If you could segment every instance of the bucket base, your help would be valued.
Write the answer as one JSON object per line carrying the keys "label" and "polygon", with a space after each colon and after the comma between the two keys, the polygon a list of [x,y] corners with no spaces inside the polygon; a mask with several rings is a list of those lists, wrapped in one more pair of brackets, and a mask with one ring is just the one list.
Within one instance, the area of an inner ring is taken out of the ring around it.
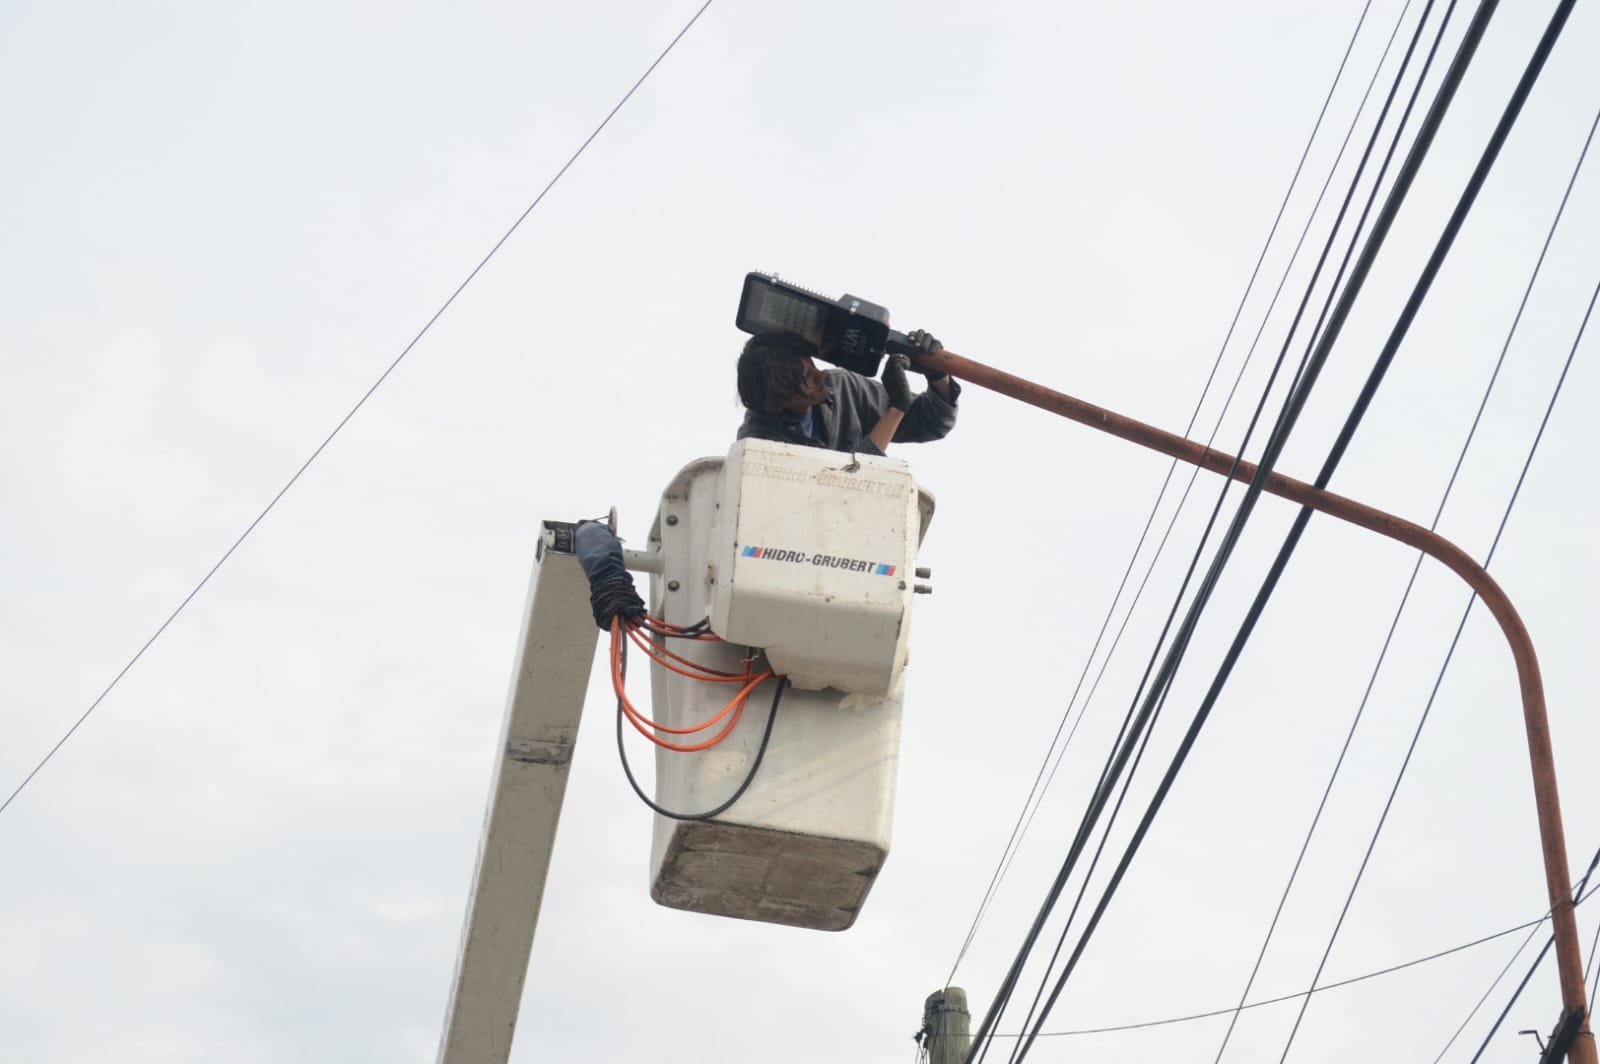
{"label": "bucket base", "polygon": [[886,858],[886,851],[871,844],[715,821],[677,823],[650,891],[653,899],[661,905],[695,912],[820,930],[839,931],[851,927]]}

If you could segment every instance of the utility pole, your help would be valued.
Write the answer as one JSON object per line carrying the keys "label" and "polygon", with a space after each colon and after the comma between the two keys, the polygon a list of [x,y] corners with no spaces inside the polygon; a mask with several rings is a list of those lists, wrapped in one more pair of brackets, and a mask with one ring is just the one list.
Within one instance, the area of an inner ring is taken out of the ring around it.
{"label": "utility pole", "polygon": [[[1587,996],[1554,765],[1553,752],[1539,667],[1531,638],[1504,590],[1474,558],[1442,536],[1415,523],[1277,473],[1269,473],[1263,490],[1402,542],[1440,561],[1468,583],[1501,626],[1515,661],[1519,681],[1565,1019],[1575,1015],[1578,1027],[1568,1053],[1569,1064],[1600,1064],[1587,1012]],[[916,355],[917,368],[954,377],[1178,459],[1249,484],[1256,477],[1257,466],[1179,436],[945,350]]]}
{"label": "utility pole", "polygon": [[919,1041],[927,1054],[928,1064],[961,1064],[970,1046],[970,1018],[965,991],[957,987],[945,987],[927,996]]}

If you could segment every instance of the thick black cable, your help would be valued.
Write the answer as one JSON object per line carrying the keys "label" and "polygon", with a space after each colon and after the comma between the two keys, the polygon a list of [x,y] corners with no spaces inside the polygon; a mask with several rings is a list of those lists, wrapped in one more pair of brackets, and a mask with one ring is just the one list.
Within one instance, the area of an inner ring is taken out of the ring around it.
{"label": "thick black cable", "polygon": [[[1437,273],[1449,248],[1460,228],[1514,124],[1555,43],[1564,27],[1573,5],[1573,0],[1562,0],[1553,14],[1511,97],[1508,101],[1500,119],[1446,227],[1445,233],[1428,262],[1402,313],[1402,318],[1380,355],[1378,361],[1337,440],[1328,460],[1316,482],[1317,488],[1324,488],[1353,436],[1355,428],[1375,393],[1377,385],[1404,336],[1404,328],[1408,327],[1426,293],[1426,287]],[[1302,508],[1285,542],[1285,549],[1274,564],[1274,573],[1281,572],[1280,560],[1284,565],[1308,522],[1312,511],[1308,508]],[[1527,463],[1531,462],[1566,374],[1565,367],[1528,456]],[[1341,915],[1313,981],[1319,976],[1350,904],[1347,899],[1345,910]],[[1526,463],[1506,511],[1507,519],[1528,469]],[[1285,1047],[1284,1058],[1299,1027],[1300,1018],[1298,1016]],[[1364,858],[1356,879],[1357,885],[1371,852],[1369,845],[1367,858]],[[1505,517],[1493,541],[1496,547],[1505,526]],[[1580,339],[1589,318],[1586,311],[1579,333]],[[1402,777],[1411,755],[1409,749],[1401,770]],[[1484,565],[1493,557],[1495,546],[1491,546]],[[1427,715],[1426,708],[1418,728],[1418,735]],[[1475,594],[1467,607],[1469,611],[1476,598]],[[1387,816],[1389,806],[1386,802],[1383,818]],[[1432,705],[1434,695],[1430,695],[1428,706]],[[1567,365],[1570,366],[1572,354],[1569,353]],[[1415,735],[1411,743],[1414,750],[1416,739]],[[1437,694],[1438,684],[1437,680],[1433,693]],[[1576,341],[1571,352],[1576,353]],[[1460,631],[1459,627],[1455,638],[1459,639]],[[1379,828],[1380,832],[1383,821],[1380,817]],[[1456,645],[1452,640],[1451,653]],[[1462,620],[1463,627],[1466,619],[1465,613]],[[1353,884],[1351,898],[1356,888]],[[1399,777],[1394,785],[1398,788]],[[1391,791],[1390,802],[1394,798]]]}
{"label": "thick black cable", "polygon": [[[1151,717],[1152,726],[1145,728],[1139,742],[1139,747],[1128,769],[1123,775],[1120,791],[1108,817],[1072,905],[1063,923],[1062,932],[1049,958],[1044,966],[1039,987],[1020,1028],[1026,1031],[1040,1005],[1051,973],[1059,959],[1072,925],[1085,899],[1088,887],[1110,840],[1112,829],[1123,807],[1155,731],[1153,724],[1164,707],[1166,694],[1171,690],[1170,685],[1163,693],[1155,715]],[[1018,1060],[1023,1042],[1019,1040],[1013,1047],[1012,1061]]]}
{"label": "thick black cable", "polygon": [[[646,795],[633,774],[625,751],[623,722],[625,715],[621,694],[618,695],[616,729],[619,758],[625,777],[638,798],[658,815],[677,821],[700,821],[714,818],[732,807],[743,795],[755,779],[766,753],[783,693],[789,682],[786,676],[777,679],[766,725],[748,774],[728,799],[709,811],[695,814],[684,814],[665,809]],[[621,648],[621,661],[620,678],[625,682],[627,650],[625,641]]]}
{"label": "thick black cable", "polygon": [[225,563],[286,494],[469,285],[653,72],[711,4],[711,0],[702,5],[499,239],[374,382],[231,545],[63,735],[0,805],[1,814],[64,745]]}
{"label": "thick black cable", "polygon": [[[1427,123],[1409,155],[1368,240],[1368,244],[1352,275],[1353,289],[1347,289],[1330,329],[1323,332],[1323,343],[1310,345],[1296,375],[1297,386],[1281,411],[1263,454],[1257,473],[1237,511],[1210,567],[1168,652],[1154,683],[1150,685],[1150,673],[1196,567],[1205,543],[1219,514],[1222,503],[1232,485],[1231,469],[1201,538],[1200,544],[1184,578],[1172,610],[1156,642],[1156,647],[1129,711],[1129,718],[1134,720],[1135,708],[1144,698],[1131,734],[1136,736],[1152,723],[1159,711],[1200,616],[1228,559],[1276,458],[1286,442],[1287,437],[1320,371],[1320,363],[1324,361],[1351,302],[1370,268],[1371,263],[1412,180],[1432,137]],[[1057,876],[1013,966],[986,1015],[974,1042],[975,1051],[982,1042],[983,1034],[992,1029],[1000,1013],[1008,1003],[1022,964],[1036,941],[1040,929],[1080,857],[1087,837],[1104,808],[1115,779],[1125,767],[1135,739],[1130,737],[1126,745],[1118,745],[1101,776],[1079,829]],[[1358,166],[1356,176],[1340,208],[1306,291],[1298,307],[1289,331],[1246,434],[1246,442],[1254,430],[1257,418],[1287,355],[1295,331],[1302,320],[1316,283],[1327,260],[1352,200],[1361,175],[1365,170],[1410,61],[1426,19],[1419,21],[1417,33],[1413,38]],[[1428,119],[1436,125],[1442,110],[1437,99]],[[1403,129],[1415,99],[1414,95],[1399,123],[1399,129]],[[1126,718],[1116,744],[1122,744],[1124,734],[1129,732],[1129,724]],[[1358,238],[1371,204],[1354,229]],[[1445,86],[1440,94],[1453,92],[1452,80],[1447,76]],[[1349,261],[1348,253],[1340,267],[1339,277],[1343,277]],[[1322,327],[1329,319],[1329,311],[1325,308],[1318,324]],[[1381,168],[1386,170],[1394,150],[1393,144]],[[975,1055],[980,1060],[987,1053],[985,1044],[983,1051]],[[1313,368],[1307,365],[1315,357],[1319,364]],[[1374,186],[1374,196],[1381,181],[1381,174]],[[1236,452],[1242,454],[1246,448],[1242,444]],[[1025,1047],[1018,1046],[1019,1052],[1026,1052]],[[1062,942],[1067,933],[1064,928]],[[1458,54],[1457,65],[1462,61]]]}
{"label": "thick black cable", "polygon": [[1482,1044],[1471,1059],[1471,1064],[1475,1064],[1482,1056],[1494,1036],[1527,985],[1555,943],[1555,938],[1552,934],[1520,982],[1507,1003],[1492,1025]]}
{"label": "thick black cable", "polygon": [[[1363,715],[1426,556],[1420,551],[1394,614],[1359,704],[1280,898],[1240,999],[1241,1006],[1246,999],[1263,962],[1281,916]],[[1600,113],[1597,113],[1557,208],[1471,423],[1429,526],[1436,531],[1491,397],[1554,238],[1600,122]],[[1219,1062],[1235,1026],[1237,1014],[1225,1033],[1216,1058]]]}
{"label": "thick black cable", "polygon": [[[1093,793],[1079,828],[1056,880],[1049,892],[1019,954],[986,1015],[974,1047],[980,1046],[983,1030],[992,1029],[995,1020],[1008,1003],[1022,964],[1037,938],[1043,923],[1080,856],[1088,834],[1102,811],[1116,777],[1126,766],[1127,752],[1138,739],[1129,739],[1126,747],[1122,746],[1159,655],[1159,648],[1164,644],[1226,497],[1233,484],[1231,467],[1184,576],[1172,607],[1157,639],[1154,650],[1144,672]],[[1235,450],[1235,454],[1243,454],[1254,431],[1266,400],[1287,356],[1293,333],[1298,327],[1317,281],[1326,263],[1336,235],[1348,211],[1355,189],[1354,182],[1336,216],[1330,235],[1316,264],[1305,295],[1297,309],[1286,340],[1275,363],[1241,443]],[[1364,173],[1377,139],[1398,89],[1398,75],[1396,84],[1390,91],[1368,144],[1357,167],[1356,180]],[[1182,657],[1182,648],[1187,647],[1187,635],[1180,633],[1166,664],[1170,669]],[[1147,705],[1144,714],[1140,716],[1136,731],[1149,726],[1155,720]],[[1408,67],[1415,45],[1415,39],[1402,62],[1401,73]],[[1306,372],[1303,362],[1296,372],[1295,380],[1300,381]],[[1358,235],[1367,215],[1365,210],[1355,229]],[[1198,617],[1196,607],[1191,605],[1190,622]],[[1341,278],[1348,263],[1348,257],[1338,273]],[[985,1047],[979,1054],[979,1059],[987,1055]],[[1387,169],[1389,159],[1385,158],[1383,169]],[[1170,683],[1170,673],[1162,683]],[[1310,358],[1311,352],[1308,348],[1306,359]],[[1280,415],[1279,426],[1284,418]],[[1164,686],[1159,692],[1164,695]]]}
{"label": "thick black cable", "polygon": [[1433,1064],[1441,1064],[1446,1054],[1490,997],[1523,952],[1536,936],[1545,922],[1542,918],[1537,924],[1533,925],[1529,932],[1486,989],[1436,1057]]}
{"label": "thick black cable", "polygon": [[[1237,456],[1224,481],[1147,663],[1061,867],[1017,955],[974,1038],[973,1052],[980,1063],[988,1053],[983,1037],[1006,1008],[1022,968],[1075,866],[1127,763],[1134,746],[1159,713],[1166,690],[1203,604],[1204,585],[1197,595],[1170,651],[1153,689],[1150,678],[1186,594],[1233,483],[1233,474],[1240,460]],[[1276,360],[1235,455],[1243,455],[1253,434],[1290,348],[1287,340]],[[1331,245],[1331,237],[1315,268],[1312,285],[1325,264]],[[1296,313],[1295,322],[1300,320],[1310,295],[1309,290]],[[1335,222],[1335,231],[1350,203],[1348,195]],[[1371,143],[1357,171],[1363,170],[1371,150]],[[1152,693],[1140,711],[1141,700],[1148,688]],[[1210,577],[1220,571],[1220,564],[1214,561]],[[1303,363],[1296,373],[1296,380],[1304,373]]]}
{"label": "thick black cable", "polygon": [[[1324,968],[1356,893],[1430,713],[1477,596],[1474,592],[1464,610],[1401,765],[1379,818],[1378,822],[1312,981],[1313,986]],[[1483,564],[1487,569],[1495,554],[1564,384],[1566,377],[1600,294],[1600,284],[1597,284],[1584,314],[1577,333],[1516,482]],[[1291,1044],[1300,1021],[1298,1016],[1289,1038]]]}
{"label": "thick black cable", "polygon": [[[1483,0],[1468,28],[1373,227],[1295,393],[1291,395],[1244,499],[1201,591],[1207,598],[1285,443],[1365,281],[1483,35],[1496,0]],[[1216,701],[1300,537],[1311,511],[1303,507],[1294,528],[1270,571],[1196,715],[1062,973],[1038,1022],[1042,1024],[1082,955]],[[1317,486],[1325,488],[1426,293],[1487,171],[1481,160],[1431,257],[1320,474]],[[1485,154],[1491,161],[1504,135],[1499,127]],[[1175,665],[1175,654],[1169,651],[1168,662]],[[1198,613],[1191,605],[1191,621]],[[1192,633],[1192,623],[1182,637]],[[1025,1057],[1027,1046],[1016,1059]]]}
{"label": "thick black cable", "polygon": [[[1051,957],[1045,967],[1040,986],[1023,1025],[1025,1029],[1041,1000],[1053,969],[1080,909],[1111,834],[1153,734],[1155,724],[1159,719],[1172,689],[1172,678],[1169,677],[1164,687],[1152,696],[1157,698],[1155,712],[1150,716],[1139,744],[1139,749],[1125,773],[1120,793],[1102,831],[1101,839],[1083,877],[1073,904],[1063,924],[1062,931]],[[1312,279],[1298,309],[1288,337],[1280,353],[1277,366],[1281,366],[1291,342],[1293,333],[1299,324],[1341,225],[1384,126],[1384,121],[1394,101],[1426,24],[1432,5],[1431,0],[1424,9],[1385,103],[1381,111],[1348,192],[1339,212]],[[1416,84],[1398,123],[1389,148],[1379,169],[1366,203],[1355,225],[1348,248],[1336,272],[1333,284],[1313,332],[1314,338],[1325,322],[1338,291],[1338,286],[1350,265],[1351,257],[1359,243],[1360,234],[1378,194],[1401,137],[1432,63],[1454,7],[1453,2],[1440,24],[1432,47],[1417,78]],[[1296,372],[1296,381],[1301,379],[1314,346],[1311,342]],[[1231,475],[1224,486],[1224,492],[1232,485]],[[1253,432],[1253,422],[1246,434],[1246,440]],[[1209,525],[1202,539],[1202,546],[1210,530]],[[1260,415],[1260,404],[1255,414]],[[1016,1050],[1022,1049],[1020,1041]],[[1262,405],[1267,397],[1263,394]]]}
{"label": "thick black cable", "polygon": [[[1253,360],[1256,351],[1267,325],[1290,276],[1293,266],[1297,261],[1334,177],[1353,136],[1361,115],[1365,110],[1376,82],[1410,6],[1410,0],[1407,1],[1397,17],[1395,24],[1369,79],[1360,101],[1355,109],[1351,122],[1329,168],[1328,173],[1308,214],[1307,218],[1276,287],[1261,320],[1244,360],[1235,376],[1228,394],[1223,403],[1215,424],[1206,441],[1206,446],[1209,450],[1216,437],[1226,413],[1230,409],[1244,376]],[[1190,476],[1169,520],[1162,537],[1157,545],[1138,588],[1135,592],[1116,635],[1113,639],[1094,681],[1086,695],[1079,715],[1060,750],[1056,751],[1053,743],[1051,751],[1046,753],[1046,764],[1050,761],[1051,754],[1054,753],[1054,763],[1050,767],[1049,775],[1045,778],[1042,790],[1047,792],[1052,783],[1058,770],[1064,759],[1066,747],[1071,741],[1094,699],[1111,660],[1118,650],[1122,638],[1132,618],[1133,612],[1142,598],[1157,563],[1164,552],[1178,519],[1181,515],[1199,475],[1200,470],[1197,466],[1191,468]],[[1156,505],[1146,523],[1145,532],[1141,534],[1140,540],[1134,551],[1129,564],[1130,570],[1142,546],[1151,521],[1158,510],[1174,471],[1179,463],[1175,458],[1169,466],[1167,475],[1157,496]],[[1002,879],[1016,853],[1016,849],[1008,844],[1009,854],[1003,858],[995,879],[991,880],[989,891],[985,895],[984,903],[980,906],[979,917],[980,919],[995,890],[996,879]],[[1042,803],[1042,794],[1040,800],[1034,803],[1031,811],[1025,808],[1027,820],[1021,825],[1021,835],[1025,837]],[[1244,305],[1243,300],[1235,312],[1234,322],[1230,324],[1228,335],[1224,340],[1224,350]],[[1278,217],[1274,221],[1272,232],[1268,236],[1269,243],[1282,216],[1287,200],[1287,195],[1284,204],[1280,205]],[[976,931],[977,919],[969,932],[967,940],[963,943],[962,956]],[[1185,429],[1184,435],[1188,435],[1189,430],[1197,418],[1199,407],[1191,417],[1189,427]],[[1112,611],[1108,614],[1107,621],[1114,614],[1115,604],[1120,595],[1122,589],[1119,585],[1118,594],[1114,597]],[[1246,288],[1245,297],[1247,299],[1255,278],[1254,272]],[[1303,165],[1311,144],[1308,140],[1306,151],[1302,154],[1301,163]],[[1297,167],[1295,175],[1291,182],[1290,193],[1298,176],[1301,168]],[[1090,656],[1091,661],[1100,641],[1097,636],[1095,647],[1091,649]],[[1336,74],[1334,86],[1330,87],[1329,100],[1338,82],[1338,74]],[[1319,114],[1318,123],[1312,134],[1313,140],[1322,119],[1322,114]],[[1261,258],[1257,262],[1257,272],[1267,250],[1264,246]],[[1139,761],[1136,756],[1132,770],[1136,773]],[[947,986],[954,977],[954,967],[946,982]],[[1347,60],[1351,48],[1347,46],[1345,56]],[[1323,112],[1326,111],[1328,100],[1324,99]],[[1013,838],[1017,837],[1017,829],[1013,828]],[[1117,812],[1113,809],[1112,818],[1113,823]],[[1097,862],[1091,861],[1091,872]],[[1345,65],[1341,60],[1340,73]],[[1202,548],[1206,538],[1202,537],[1201,544]],[[1252,433],[1246,432],[1246,441]],[[1364,163],[1358,170],[1358,174],[1364,167]],[[1320,263],[1316,275],[1320,275]],[[1075,688],[1073,697],[1076,697],[1077,689]],[[1067,923],[1070,925],[1071,917],[1069,916]],[[1080,891],[1079,902],[1083,898]],[[1203,403],[1204,397],[1203,391],[1201,398]],[[1102,636],[1105,629],[1102,624]],[[1166,636],[1164,628],[1162,637]],[[1365,17],[1366,9],[1361,17]],[[1359,21],[1356,29],[1360,29]],[[1229,485],[1225,485],[1224,493]],[[1124,574],[1124,584],[1127,578]],[[1020,847],[1019,840],[1016,847]],[[1207,388],[1210,382],[1208,377]],[[1351,42],[1353,46],[1354,36]]]}
{"label": "thick black cable", "polygon": [[[1161,556],[1198,475],[1198,468],[1193,470],[1167,527],[1151,558],[1144,577],[1130,602],[1122,624],[1102,661],[1101,668],[1064,743],[1060,737],[1116,610],[1178,465],[1176,458],[1171,462],[1059,724],[945,983],[948,988],[1017,849],[1031,824],[1044,794],[1048,790],[1067,748],[1092,701],[1101,677],[1119,644],[1154,568]],[[1186,436],[1193,430],[1307,161],[1371,6],[1371,0],[1366,0],[1183,434]],[[1270,317],[1355,127],[1353,118],[1263,317],[1262,327],[1258,330],[1207,440],[1207,447],[1214,440],[1245,372],[1252,360],[1267,320]],[[1357,109],[1357,118],[1364,107],[1388,50],[1387,44]],[[1402,21],[1411,1],[1407,0],[1400,17]]]}
{"label": "thick black cable", "polygon": [[[1433,1064],[1439,1064],[1445,1055],[1498,985],[1537,932],[1536,927],[1502,968],[1436,1057]],[[1567,893],[1574,896],[1574,909],[1593,892],[1586,892],[1584,888],[1600,863],[1600,850],[1597,850],[1584,875],[1576,887],[1570,889]],[[1553,908],[1546,913],[1546,920],[1553,911]],[[1495,1026],[1504,1019],[1503,1013]],[[1544,923],[1541,918],[1540,927]]]}

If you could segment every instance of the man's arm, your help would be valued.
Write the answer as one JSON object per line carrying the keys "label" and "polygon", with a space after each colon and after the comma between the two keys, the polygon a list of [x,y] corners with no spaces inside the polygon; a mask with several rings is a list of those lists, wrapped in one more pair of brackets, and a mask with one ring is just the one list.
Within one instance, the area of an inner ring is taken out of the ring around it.
{"label": "man's arm", "polygon": [[[960,393],[960,386],[947,373],[936,377],[925,374],[928,378],[928,388],[907,407],[905,415],[894,437],[895,442],[927,442],[943,438],[954,426],[957,414],[956,406]],[[938,340],[923,330],[914,330],[907,337],[920,352],[932,352],[942,350],[942,346]]]}
{"label": "man's arm", "polygon": [[879,376],[887,397],[887,408],[868,434],[868,438],[877,445],[881,453],[887,454],[887,447],[895,435],[912,403],[910,387],[906,377],[906,368],[910,361],[903,355],[888,355]]}
{"label": "man's arm", "polygon": [[869,433],[867,438],[877,446],[879,453],[887,455],[887,448],[904,417],[904,411],[891,406],[878,421]]}

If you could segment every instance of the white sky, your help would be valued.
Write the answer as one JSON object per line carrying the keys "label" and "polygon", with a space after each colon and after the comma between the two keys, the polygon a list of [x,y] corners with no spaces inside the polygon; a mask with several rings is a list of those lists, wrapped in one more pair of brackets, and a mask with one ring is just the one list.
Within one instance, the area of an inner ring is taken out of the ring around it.
{"label": "white sky", "polygon": [[[0,821],[0,1057],[29,1062],[430,1061],[436,1049],[538,522],[620,509],[623,534],[641,542],[664,484],[693,457],[723,452],[740,415],[731,383],[738,282],[752,268],[879,302],[960,352],[1177,431],[1188,419],[1359,11],[1358,4],[777,4],[719,0],[427,338]],[[0,424],[0,794],[26,775],[386,366],[694,11],[690,4],[24,3],[0,7],[0,302],[5,312]],[[918,601],[892,855],[855,929],[831,936],[658,909],[646,895],[650,821],[614,764],[611,707],[596,673],[528,980],[514,1060],[906,1061],[925,997],[948,973],[1159,486],[1166,460],[970,388],[956,434],[903,454],[941,503],[924,551],[938,593]],[[1234,1004],[1412,565],[1406,550],[1317,520],[1048,1030],[1138,1022]],[[1500,635],[1475,611],[1327,972],[1336,980],[1434,952],[1540,915],[1544,893],[1514,678]],[[1433,511],[1597,105],[1600,15],[1581,6],[1333,486],[1426,522]],[[1593,334],[1583,344],[1495,564],[1542,653],[1575,874],[1600,844],[1592,652],[1599,635],[1590,416],[1600,398]],[[1427,565],[1253,998],[1304,990],[1467,596],[1456,579]],[[1505,4],[1406,214],[1280,468],[1311,478],[1552,5]],[[1590,160],[1441,529],[1482,556],[1599,273],[1600,176]],[[1053,873],[1219,482],[1203,478],[992,910],[957,975],[981,1015]],[[1521,939],[1510,939],[1313,999],[1294,1060],[1433,1059]],[[1263,503],[1184,670],[1148,760],[1164,765],[1293,512]],[[1225,1020],[1044,1042],[1035,1060],[1212,1059]],[[1491,1059],[1525,1059],[1560,1009],[1549,964],[1508,1019]],[[1328,123],[1341,134],[1400,5],[1377,0]],[[1247,1012],[1225,1059],[1277,1061],[1294,1006]],[[1297,268],[1240,394],[1256,394],[1306,274]],[[1297,233],[1338,140],[1326,137],[1284,224]],[[1511,987],[1505,983],[1446,1059],[1466,1061]],[[1238,441],[1243,404],[1220,439]]]}

